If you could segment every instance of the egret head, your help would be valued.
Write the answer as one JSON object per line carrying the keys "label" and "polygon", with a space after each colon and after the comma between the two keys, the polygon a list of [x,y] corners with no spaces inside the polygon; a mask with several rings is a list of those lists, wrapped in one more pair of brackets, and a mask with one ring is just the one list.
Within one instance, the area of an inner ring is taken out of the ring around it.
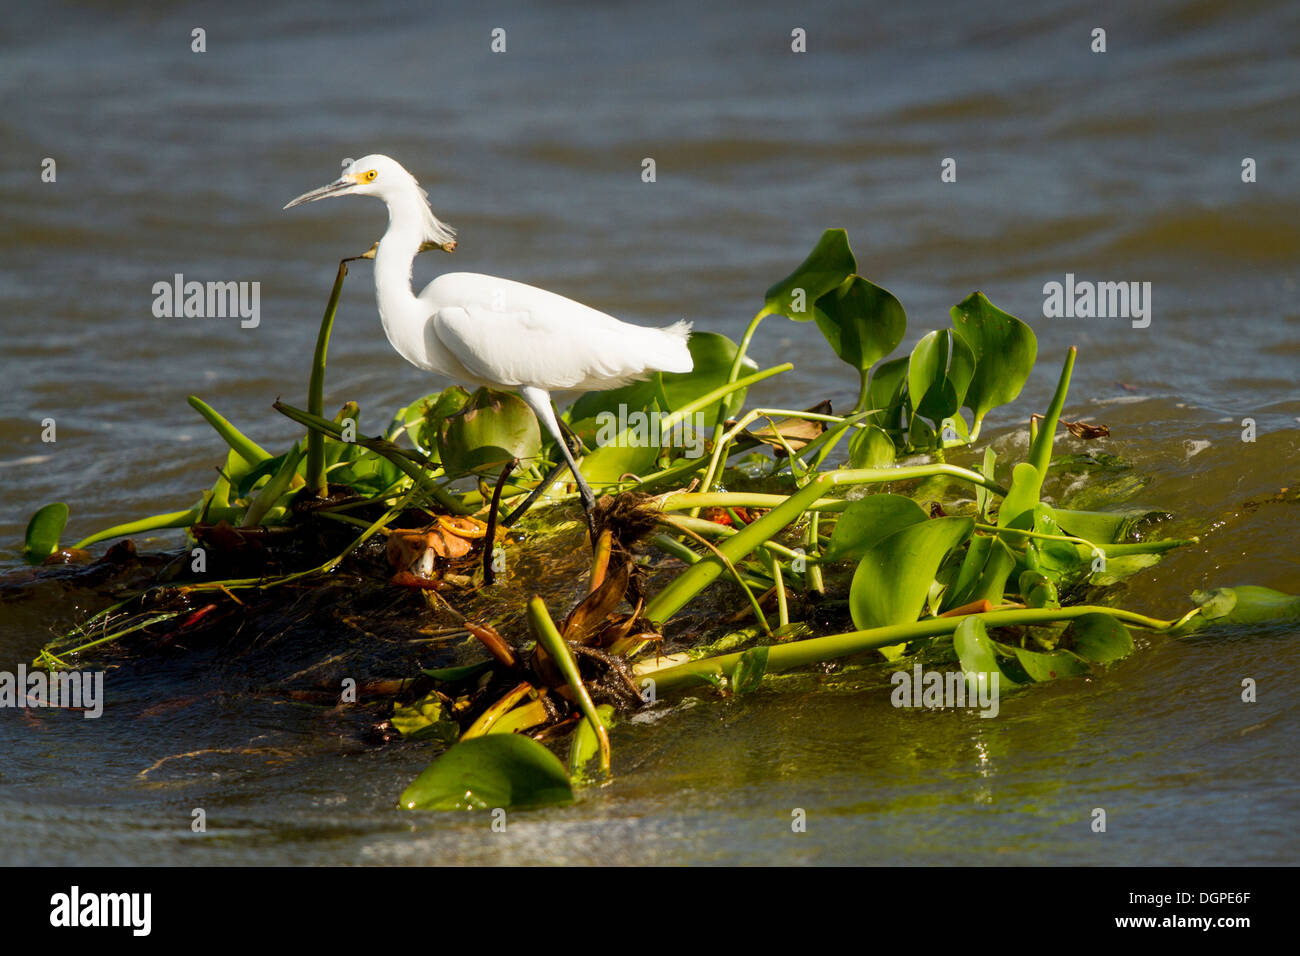
{"label": "egret head", "polygon": [[455,247],[455,229],[437,219],[429,206],[427,195],[412,175],[395,160],[380,154],[372,154],[344,164],[341,176],[333,182],[303,194],[285,205],[285,209],[326,198],[349,195],[373,196],[382,200],[389,206],[391,220],[398,211],[415,213],[422,235],[422,241],[443,247],[449,251]]}

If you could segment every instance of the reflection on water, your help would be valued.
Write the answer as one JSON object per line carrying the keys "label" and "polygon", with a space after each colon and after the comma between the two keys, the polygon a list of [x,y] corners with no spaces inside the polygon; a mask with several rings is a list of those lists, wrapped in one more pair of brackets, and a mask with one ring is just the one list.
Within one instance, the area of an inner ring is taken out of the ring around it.
{"label": "reflection on water", "polygon": [[[828,225],[847,227],[864,274],[896,292],[910,312],[910,344],[975,287],[1036,327],[1043,360],[1016,408],[991,423],[1000,452],[1022,440],[1004,428],[1044,403],[1067,345],[1081,348],[1069,414],[1110,424],[1108,451],[1134,462],[1134,500],[1178,513],[1170,533],[1202,533],[1205,549],[1179,552],[1129,584],[1125,600],[1163,615],[1181,610],[1192,587],[1246,582],[1297,589],[1295,506],[1264,500],[1297,479],[1297,170],[1296,7],[1282,3],[1241,6],[1209,0],[1106,11],[1078,1],[978,10],[966,4],[884,6],[747,4],[743,16],[708,4],[507,6],[458,13],[411,2],[382,17],[358,17],[355,4],[317,3],[207,14],[207,53],[191,53],[188,14],[89,2],[6,13],[0,87],[4,88],[0,316],[5,387],[0,393],[0,563],[13,569],[26,516],[44,501],[69,501],[73,534],[195,498],[221,452],[183,398],[196,392],[271,448],[295,432],[268,408],[274,397],[301,398],[316,324],[338,257],[363,251],[385,226],[374,203],[339,203],[282,214],[284,201],[332,177],[343,157],[386,151],[410,167],[463,239],[454,259],[423,257],[415,281],[451,267],[532,281],[645,325],[679,319],[737,336],[769,283],[789,271]],[[1292,705],[1265,691],[1258,705],[1234,705],[1242,676],[1289,687],[1298,665],[1291,634],[1225,639],[1155,639],[1103,680],[1061,683],[1008,697],[996,722],[956,713],[895,712],[877,674],[800,677],[744,702],[687,702],[619,730],[617,781],[570,808],[515,816],[508,833],[486,839],[477,821],[394,815],[395,796],[426,759],[421,749],[338,744],[316,713],[231,694],[141,718],[140,711],[183,694],[208,661],[170,662],[162,679],[129,668],[109,682],[110,710],[100,722],[5,715],[0,840],[47,861],[89,851],[98,862],[906,861],[1275,862],[1294,858]],[[328,402],[360,401],[363,432],[433,384],[392,353],[379,328],[365,263],[349,282],[333,340]],[[794,360],[797,370],[755,392],[758,400],[851,402],[855,385],[810,326],[768,319],[755,345],[759,361]],[[1043,286],[1070,273],[1083,280],[1151,282],[1153,322],[1042,318]],[[261,321],[154,318],[152,287],[173,277],[261,283]],[[55,588],[33,601],[0,605],[3,659],[24,660],[78,610]],[[1123,840],[1089,832],[1093,808],[1104,807]],[[140,777],[158,758],[190,750],[213,751]],[[209,838],[188,832],[193,806],[209,809]],[[791,28],[807,30],[808,53],[789,53]],[[1088,51],[1097,24],[1108,29],[1108,53]],[[507,29],[507,53],[489,51],[492,27]],[[791,834],[790,812],[807,809],[808,833]],[[44,417],[57,419],[57,443],[39,441]],[[1257,421],[1258,442],[1239,441],[1244,417]],[[56,182],[40,182],[42,158],[57,160]],[[643,158],[656,159],[656,183],[640,181]],[[956,159],[956,183],[939,181],[946,157]],[[1257,161],[1257,182],[1241,182],[1245,157]]]}

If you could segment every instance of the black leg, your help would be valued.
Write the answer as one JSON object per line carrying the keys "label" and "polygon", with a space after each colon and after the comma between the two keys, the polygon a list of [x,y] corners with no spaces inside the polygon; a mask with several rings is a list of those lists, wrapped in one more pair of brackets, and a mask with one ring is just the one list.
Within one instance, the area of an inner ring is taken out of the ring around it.
{"label": "black leg", "polygon": [[[597,541],[592,513],[595,505],[595,496],[579,469],[547,392],[535,386],[520,387],[520,395],[537,416],[539,422],[559,444],[565,463],[571,471],[578,486],[593,547]],[[551,472],[541,486],[532,493],[523,505],[507,518],[507,525],[533,503],[537,497],[555,478],[561,465]],[[576,444],[581,445],[574,436]]]}
{"label": "black leg", "polygon": [[527,512],[527,511],[555,481],[563,470],[569,467],[567,463],[562,461],[553,467],[528,496],[523,503],[516,508],[505,518],[501,522],[502,527],[510,527]]}

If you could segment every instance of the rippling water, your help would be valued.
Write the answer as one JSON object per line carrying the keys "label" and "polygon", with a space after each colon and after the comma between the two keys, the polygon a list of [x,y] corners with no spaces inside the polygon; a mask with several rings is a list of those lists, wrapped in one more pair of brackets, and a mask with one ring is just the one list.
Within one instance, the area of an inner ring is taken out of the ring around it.
{"label": "rippling water", "polygon": [[[578,4],[228,4],[196,17],[177,6],[127,10],[109,2],[21,7],[1,22],[0,243],[0,573],[16,568],[26,517],[47,500],[71,504],[70,539],[124,518],[188,504],[210,480],[221,449],[183,400],[196,392],[270,448],[286,445],[296,430],[268,408],[277,395],[301,403],[315,330],[338,258],[363,251],[385,228],[378,203],[353,201],[280,211],[287,199],[335,177],[341,158],[383,151],[402,161],[428,186],[436,211],[462,231],[458,252],[417,261],[417,283],[446,268],[496,273],[553,289],[644,325],[680,319],[737,337],[769,284],[799,261],[826,226],[847,227],[863,274],[897,293],[910,314],[909,345],[976,287],[1036,328],[1041,364],[1003,427],[1045,402],[1066,347],[1081,348],[1069,414],[1110,424],[1108,447],[1149,479],[1139,501],[1178,513],[1176,531],[1202,534],[1205,548],[1176,553],[1129,585],[1130,603],[1159,614],[1181,611],[1193,587],[1250,582],[1297,591],[1296,505],[1263,500],[1300,478],[1300,311],[1297,307],[1300,7],[1206,1],[1189,3],[878,4]],[[313,715],[217,702],[204,712],[136,718],[160,690],[135,672],[99,722],[0,713],[0,842],[9,861],[275,862],[753,862],[1289,862],[1296,856],[1294,633],[1221,639],[1155,639],[1104,679],[1047,686],[1006,700],[1002,720],[894,711],[881,687],[844,677],[779,682],[750,702],[693,702],[619,733],[617,781],[568,809],[517,815],[508,834],[485,840],[479,823],[393,813],[395,795],[426,758],[418,748],[329,748]],[[332,345],[327,404],[359,400],[364,431],[432,384],[391,352],[379,327],[366,263],[347,285]],[[771,318],[758,335],[755,357],[797,366],[755,396],[851,404],[855,383],[810,327]],[[1044,284],[1069,274],[1088,280],[1151,282],[1153,321],[1042,318]],[[261,319],[154,319],[152,285],[173,277],[261,282]],[[26,660],[77,612],[64,597],[0,604],[0,661]],[[301,754],[283,763],[217,754],[161,783],[137,774],[166,754],[260,742]],[[1088,832],[1094,806],[1111,807],[1111,834]],[[1243,676],[1260,682],[1259,704],[1235,704]],[[209,837],[189,834],[191,807],[208,808]],[[808,834],[790,835],[790,808],[808,809]],[[1107,53],[1089,52],[1092,28],[1107,29]],[[807,30],[808,53],[789,52],[793,28]],[[507,52],[489,52],[492,28],[506,29]],[[1258,442],[1239,441],[1244,417],[1257,421]],[[42,158],[57,160],[57,182],[40,181]],[[191,52],[192,28],[206,29],[207,53]],[[43,418],[56,419],[57,443],[40,441]],[[957,182],[939,181],[944,158],[956,159]],[[640,181],[643,158],[655,158],[657,182]],[[1243,157],[1256,161],[1258,182],[1242,183]]]}

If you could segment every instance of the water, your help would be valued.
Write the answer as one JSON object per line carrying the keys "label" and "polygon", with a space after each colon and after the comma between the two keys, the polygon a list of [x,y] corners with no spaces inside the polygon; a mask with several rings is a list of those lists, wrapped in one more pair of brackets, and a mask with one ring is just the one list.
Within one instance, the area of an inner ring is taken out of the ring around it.
{"label": "water", "polygon": [[[378,203],[349,201],[280,212],[287,199],[335,177],[342,158],[384,151],[411,167],[463,240],[454,258],[422,256],[417,283],[448,267],[532,281],[644,325],[680,319],[738,337],[766,287],[799,261],[826,226],[846,226],[864,274],[895,292],[909,311],[909,345],[976,287],[1036,327],[1041,362],[1017,405],[989,421],[996,436],[1046,401],[1066,347],[1081,348],[1068,415],[1108,423],[1115,437],[1104,445],[1147,479],[1137,501],[1178,513],[1171,533],[1201,533],[1205,547],[1176,553],[1129,584],[1127,603],[1157,615],[1182,613],[1192,588],[1250,582],[1295,592],[1300,330],[1296,301],[1299,12],[1293,4],[1205,2],[1103,7],[1093,3],[822,5],[746,4],[742,14],[706,4],[488,5],[227,4],[219,12],[82,3],[8,10],[0,28],[3,149],[0,266],[0,573],[15,572],[25,520],[43,502],[65,499],[73,509],[68,540],[126,518],[190,504],[223,452],[184,399],[196,392],[269,448],[286,447],[296,428],[268,408],[277,396],[301,405],[316,326],[338,258],[363,251],[385,227]],[[420,746],[369,748],[317,711],[230,692],[144,714],[201,682],[210,658],[122,668],[103,719],[0,713],[0,840],[7,862],[919,862],[1273,863],[1295,861],[1295,633],[1285,631],[1217,639],[1151,639],[1103,680],[1062,683],[1005,699],[1001,718],[894,711],[878,678],[825,675],[781,682],[746,702],[686,701],[616,735],[616,781],[569,808],[513,815],[507,834],[491,834],[479,818],[413,817],[392,810],[396,795],[427,760]],[[358,399],[365,432],[434,384],[391,352],[377,325],[368,265],[361,263],[346,287],[332,346],[327,405]],[[753,348],[760,363],[793,360],[797,370],[755,391],[756,400],[851,405],[855,381],[810,327],[770,318]],[[1042,318],[1044,282],[1078,279],[1152,282],[1154,322]],[[188,279],[260,281],[261,321],[153,318],[153,284],[180,272]],[[0,605],[0,661],[24,661],[93,599],[50,587]],[[1088,831],[1093,807],[1109,811],[1109,835]],[[1238,702],[1242,677],[1259,682],[1259,704]],[[1107,28],[1108,53],[1089,52],[1092,27]],[[793,27],[807,30],[808,54],[788,52]],[[507,53],[489,52],[489,30],[507,29]],[[208,835],[189,832],[194,807],[208,812]],[[140,773],[169,754],[215,751]],[[792,809],[808,811],[808,833],[791,834]],[[957,183],[939,182],[944,157],[957,159]],[[207,29],[207,53],[190,52],[193,27]],[[1242,157],[1257,160],[1258,182],[1241,182]],[[40,182],[40,161],[56,158],[57,182]],[[43,418],[56,419],[57,443],[39,440]],[[640,181],[643,158],[656,159],[657,183]],[[1258,442],[1239,440],[1245,417],[1256,420]]]}

